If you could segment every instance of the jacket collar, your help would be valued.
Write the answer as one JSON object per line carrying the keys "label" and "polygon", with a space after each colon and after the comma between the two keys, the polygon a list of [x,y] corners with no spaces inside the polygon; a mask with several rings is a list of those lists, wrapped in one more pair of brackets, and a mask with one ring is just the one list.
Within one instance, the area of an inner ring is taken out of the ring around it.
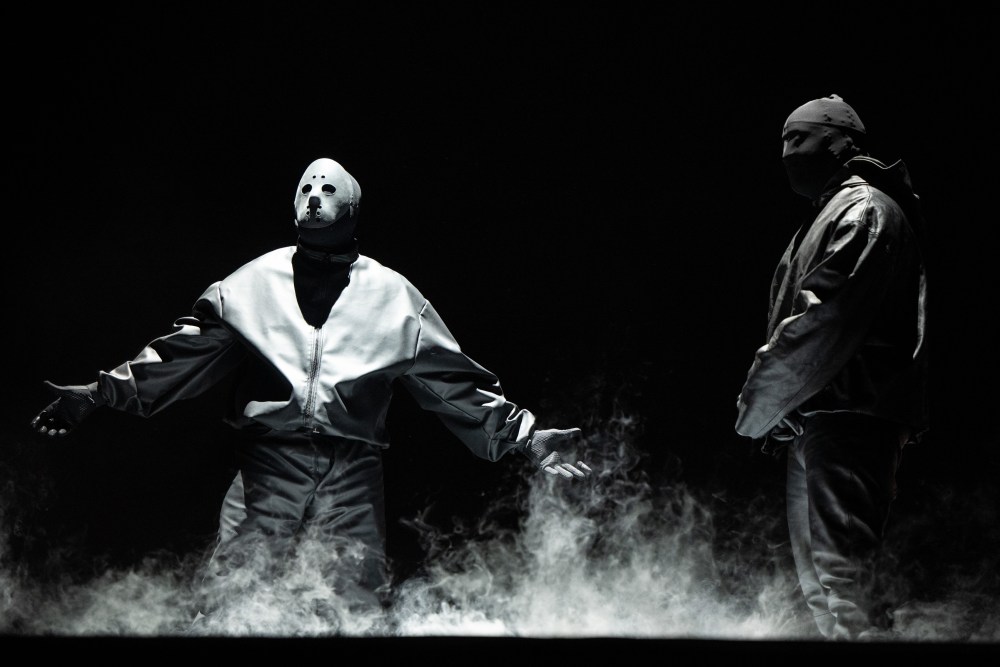
{"label": "jacket collar", "polygon": [[351,264],[357,260],[359,256],[357,240],[352,241],[350,245],[342,248],[322,248],[314,246],[308,246],[299,239],[297,243],[296,248],[296,252],[313,261],[334,264],[338,263]]}
{"label": "jacket collar", "polygon": [[862,182],[861,178],[853,175],[845,163],[827,182],[827,186],[823,193],[814,203],[816,208],[821,208],[841,189],[855,182]]}

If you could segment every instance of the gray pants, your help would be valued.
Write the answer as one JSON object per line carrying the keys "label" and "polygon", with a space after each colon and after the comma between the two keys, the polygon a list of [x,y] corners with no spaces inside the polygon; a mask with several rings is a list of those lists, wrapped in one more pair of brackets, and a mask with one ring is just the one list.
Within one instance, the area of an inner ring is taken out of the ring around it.
{"label": "gray pants", "polygon": [[386,586],[384,496],[381,449],[368,443],[314,434],[273,431],[248,438],[238,444],[237,457],[240,471],[233,480],[220,512],[218,544],[209,564],[210,574],[223,577],[228,569],[245,565],[250,551],[262,545],[275,566],[280,566],[291,553],[300,539],[317,540],[332,550],[343,547],[360,554],[356,572],[345,574],[343,558],[330,571],[338,591],[367,603],[375,603]]}
{"label": "gray pants", "polygon": [[876,563],[891,503],[896,493],[895,477],[901,454],[899,426],[869,416],[850,413],[816,414],[804,420],[802,432],[788,446],[786,491],[788,528],[800,586],[821,633],[828,638],[855,638],[861,631],[882,625],[880,613],[886,602],[881,600]]}

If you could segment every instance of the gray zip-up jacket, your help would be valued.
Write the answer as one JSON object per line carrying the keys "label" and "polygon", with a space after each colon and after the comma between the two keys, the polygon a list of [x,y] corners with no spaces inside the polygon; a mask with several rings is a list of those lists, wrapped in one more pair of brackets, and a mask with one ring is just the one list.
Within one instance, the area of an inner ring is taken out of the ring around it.
{"label": "gray zip-up jacket", "polygon": [[772,282],[765,344],[757,350],[738,400],[737,433],[756,439],[764,438],[788,417],[793,423],[798,415],[842,411],[865,413],[899,423],[906,437],[917,438],[928,428],[927,363],[927,278],[921,246],[922,222],[903,162],[887,166],[865,156],[847,162],[842,182],[817,203],[820,209],[812,223],[798,230],[780,261]]}
{"label": "gray zip-up jacket", "polygon": [[237,428],[312,432],[354,439],[387,448],[386,416],[396,379],[408,389],[422,408],[433,412],[476,456],[493,461],[526,442],[535,428],[535,416],[506,399],[496,376],[466,356],[430,302],[402,275],[361,254],[351,263],[348,282],[321,327],[308,324],[297,304],[293,276],[294,246],[274,250],[250,262],[207,289],[196,302],[192,315],[176,320],[173,332],[152,341],[132,360],[98,376],[98,390],[110,407],[142,416],[153,415],[177,401],[197,396],[231,373],[237,373],[234,413],[228,421]]}

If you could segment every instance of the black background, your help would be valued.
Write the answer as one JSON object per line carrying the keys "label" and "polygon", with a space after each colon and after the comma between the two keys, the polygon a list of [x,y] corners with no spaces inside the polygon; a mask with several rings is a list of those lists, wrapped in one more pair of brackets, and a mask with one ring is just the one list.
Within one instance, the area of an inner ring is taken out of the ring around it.
{"label": "black background", "polygon": [[[502,5],[351,8],[333,3],[321,6],[237,5],[179,12],[164,5],[142,9],[29,11],[7,29],[24,33],[23,44],[6,46],[8,167],[3,472],[15,480],[13,496],[23,526],[13,546],[29,558],[56,539],[79,539],[78,552],[126,563],[156,549],[197,550],[211,539],[230,463],[217,392],[148,420],[99,412],[72,438],[56,443],[33,437],[26,424],[50,399],[41,382],[85,383],[134,355],[187,311],[204,288],[265,251],[294,242],[291,203],[299,174],[317,156],[339,160],[362,184],[361,251],[407,276],[434,303],[468,354],[499,375],[508,396],[550,425],[598,429],[616,414],[636,418],[635,441],[652,475],[680,476],[695,488],[739,494],[780,493],[780,470],[733,430],[736,396],[763,335],[768,287],[775,263],[810,207],[788,189],[779,159],[781,123],[792,109],[811,98],[840,93],[864,120],[879,158],[907,162],[931,225],[933,425],[927,442],[909,451],[901,472],[900,513],[937,513],[932,529],[950,535],[951,544],[923,556],[960,559],[996,549],[993,500],[997,471],[994,207],[995,107],[990,101],[996,65],[985,18],[964,10],[916,10],[891,2],[878,11],[807,16],[794,6],[737,14],[721,9],[675,11]],[[505,459],[496,465],[476,459],[404,394],[391,408],[392,446],[385,456],[392,551],[403,565],[420,561],[420,548],[398,521],[429,507],[431,521],[475,512],[525,464]],[[970,513],[970,502],[991,517],[984,525]]]}

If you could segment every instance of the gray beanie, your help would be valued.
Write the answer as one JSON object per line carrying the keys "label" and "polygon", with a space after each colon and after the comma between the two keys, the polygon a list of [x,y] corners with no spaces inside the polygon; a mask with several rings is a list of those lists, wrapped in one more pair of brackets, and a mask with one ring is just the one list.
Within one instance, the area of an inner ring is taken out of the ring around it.
{"label": "gray beanie", "polygon": [[839,95],[834,94],[810,101],[796,108],[789,116],[785,122],[785,129],[791,122],[803,122],[845,128],[863,134],[865,133],[865,128],[855,111]]}

